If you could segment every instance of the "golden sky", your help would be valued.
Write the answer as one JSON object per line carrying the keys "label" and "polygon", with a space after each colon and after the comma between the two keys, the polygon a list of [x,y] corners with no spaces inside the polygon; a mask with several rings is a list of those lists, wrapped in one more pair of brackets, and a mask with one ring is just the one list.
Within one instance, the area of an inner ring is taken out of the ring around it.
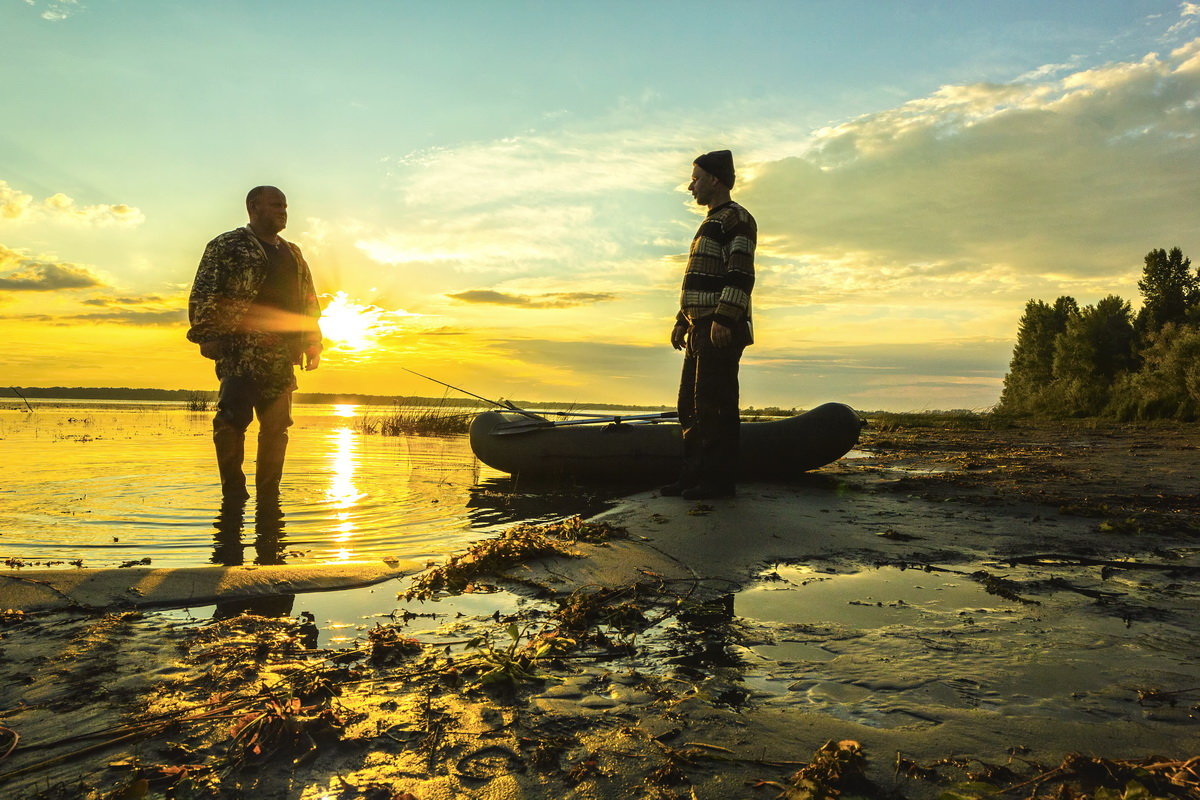
{"label": "golden sky", "polygon": [[865,409],[985,408],[996,402],[1024,302],[1070,294],[1087,304],[1113,292],[1139,304],[1136,283],[1146,250],[1177,245],[1197,256],[1200,176],[1200,5],[1174,2],[882,4],[763,2],[723,27],[694,4],[615,4],[606,12],[515,4],[504,15],[467,1],[414,11],[391,3],[292,4],[285,20],[274,5],[75,2],[30,0],[0,10],[0,62],[22,85],[5,99],[9,120],[0,137],[0,362],[10,385],[214,388],[212,368],[184,338],[187,290],[206,240],[245,221],[242,199],[249,186],[272,182],[288,193],[291,221],[283,235],[302,246],[327,307],[328,352],[320,370],[300,377],[302,391],[438,395],[439,390],[401,370],[405,366],[488,396],[580,402],[673,403],[680,358],[667,345],[686,249],[701,216],[685,190],[693,157],[710,149],[732,148],[740,176],[733,196],[756,216],[760,233],[754,301],[757,340],[742,361],[742,405],[808,406],[834,399]]}

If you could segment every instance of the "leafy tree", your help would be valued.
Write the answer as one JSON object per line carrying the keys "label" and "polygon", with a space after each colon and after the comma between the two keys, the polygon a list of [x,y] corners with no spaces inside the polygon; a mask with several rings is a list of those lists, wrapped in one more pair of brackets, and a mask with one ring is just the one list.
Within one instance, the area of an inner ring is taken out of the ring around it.
{"label": "leafy tree", "polygon": [[1041,412],[1045,403],[1044,394],[1054,377],[1053,366],[1056,338],[1065,331],[1069,319],[1078,314],[1078,303],[1070,296],[1061,296],[1052,306],[1040,300],[1029,300],[1019,324],[1017,340],[1001,396],[1000,409],[1006,413],[1027,414]]}
{"label": "leafy tree", "polygon": [[1110,295],[1102,299],[1094,306],[1087,306],[1069,319],[1063,333],[1056,338],[1053,357],[1054,403],[1059,413],[1082,416],[1100,413],[1110,398],[1113,385],[1117,378],[1136,366],[1135,334],[1130,303],[1118,297]]}
{"label": "leafy tree", "polygon": [[1168,252],[1162,249],[1151,250],[1145,257],[1143,276],[1138,282],[1138,286],[1143,295],[1144,303],[1137,316],[1137,331],[1144,336],[1158,332],[1167,324],[1184,322],[1200,300],[1200,279],[1192,272],[1190,259],[1184,257],[1180,247],[1174,247]]}
{"label": "leafy tree", "polygon": [[1124,419],[1152,419],[1167,418],[1191,421],[1200,417],[1200,330],[1193,326],[1168,323],[1156,333],[1150,334],[1147,344],[1142,353],[1143,364],[1140,370],[1127,376],[1119,382],[1113,404],[1113,413]]}

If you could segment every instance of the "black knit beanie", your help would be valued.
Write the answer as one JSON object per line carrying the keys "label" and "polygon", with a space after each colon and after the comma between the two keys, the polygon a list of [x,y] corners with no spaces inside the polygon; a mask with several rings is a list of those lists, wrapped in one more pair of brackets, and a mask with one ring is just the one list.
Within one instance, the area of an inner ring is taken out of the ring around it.
{"label": "black knit beanie", "polygon": [[735,181],[735,173],[732,154],[730,150],[720,150],[702,154],[693,163],[720,180],[727,188],[732,189]]}

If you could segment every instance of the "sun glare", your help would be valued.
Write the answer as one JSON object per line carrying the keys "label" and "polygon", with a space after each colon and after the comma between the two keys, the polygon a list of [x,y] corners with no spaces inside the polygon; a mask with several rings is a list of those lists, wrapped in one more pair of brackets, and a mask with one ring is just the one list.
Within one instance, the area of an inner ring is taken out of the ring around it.
{"label": "sun glare", "polygon": [[376,306],[362,304],[351,300],[344,291],[338,291],[323,310],[320,324],[324,338],[340,349],[353,352],[359,352],[373,349],[381,336],[395,330],[397,326],[390,321],[391,313]]}

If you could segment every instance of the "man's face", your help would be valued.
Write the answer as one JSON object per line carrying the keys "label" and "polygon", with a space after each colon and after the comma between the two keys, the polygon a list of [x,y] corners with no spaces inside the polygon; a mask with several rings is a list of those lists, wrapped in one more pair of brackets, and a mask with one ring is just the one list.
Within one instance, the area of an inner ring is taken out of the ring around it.
{"label": "man's face", "polygon": [[716,184],[716,178],[697,165],[694,164],[690,183],[688,188],[698,205],[709,205],[713,196]]}
{"label": "man's face", "polygon": [[260,193],[248,207],[250,221],[256,229],[272,233],[277,233],[285,228],[287,223],[287,203],[285,195],[277,189],[270,189]]}

